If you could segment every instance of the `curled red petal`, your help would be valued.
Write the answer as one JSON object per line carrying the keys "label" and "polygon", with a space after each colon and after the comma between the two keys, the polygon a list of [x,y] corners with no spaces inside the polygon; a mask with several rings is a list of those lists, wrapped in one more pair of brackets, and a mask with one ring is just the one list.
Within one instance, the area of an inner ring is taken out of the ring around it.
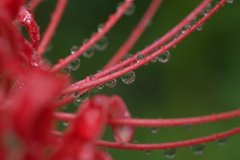
{"label": "curled red petal", "polygon": [[38,25],[34,19],[34,14],[30,9],[29,7],[23,6],[22,6],[19,11],[17,18],[20,23],[24,26],[25,26],[27,30],[30,37],[30,38],[33,48],[37,49],[38,46],[40,41],[40,30]]}
{"label": "curled red petal", "polygon": [[[115,95],[113,96],[111,96],[108,103],[108,114],[110,119],[121,118],[127,118],[127,119],[131,118],[131,116],[127,108],[125,103],[124,102],[119,96]],[[134,131],[134,127],[127,125],[114,125],[110,124],[111,127],[114,133],[114,137],[117,142],[122,143],[129,143],[132,139],[132,138]]]}
{"label": "curled red petal", "polygon": [[106,116],[106,112],[105,108],[101,106],[102,105],[95,103],[92,99],[88,101],[87,101],[81,105],[81,108],[79,113],[76,119],[76,123],[74,127],[78,129],[77,133],[80,139],[84,140],[85,141],[91,141],[97,139],[101,134],[103,130],[107,120]]}

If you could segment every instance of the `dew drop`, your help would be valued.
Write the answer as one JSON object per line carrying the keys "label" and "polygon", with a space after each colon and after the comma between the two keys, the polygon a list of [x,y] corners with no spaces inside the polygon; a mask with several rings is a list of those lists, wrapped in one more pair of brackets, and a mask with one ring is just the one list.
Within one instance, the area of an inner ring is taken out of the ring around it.
{"label": "dew drop", "polygon": [[123,59],[124,60],[131,58],[133,55],[130,53],[126,55]]}
{"label": "dew drop", "polygon": [[103,27],[104,27],[104,24],[102,23],[100,23],[97,28],[98,28],[98,32],[101,32]]}
{"label": "dew drop", "polygon": [[156,57],[150,61],[154,63],[157,62],[158,58]]}
{"label": "dew drop", "polygon": [[183,26],[181,33],[182,31],[183,35],[185,33],[187,29],[191,27],[190,25],[187,25]]}
{"label": "dew drop", "polygon": [[143,151],[147,154],[145,155],[150,155],[151,154],[151,150],[145,150]]}
{"label": "dew drop", "polygon": [[134,82],[136,77],[135,72],[131,71],[132,72],[129,72],[122,76],[121,79],[125,84],[130,84]]}
{"label": "dew drop", "polygon": [[145,56],[141,54],[137,56],[136,61],[139,62],[144,59]]}
{"label": "dew drop", "polygon": [[68,126],[69,124],[70,123],[63,121],[65,122],[62,122],[63,127],[64,126]]}
{"label": "dew drop", "polygon": [[76,45],[75,45],[73,46],[72,46],[70,50],[71,54],[73,54],[80,48]]}
{"label": "dew drop", "polygon": [[158,61],[162,63],[165,63],[169,61],[170,57],[170,53],[171,52],[167,51],[163,53],[159,56],[158,57]]}
{"label": "dew drop", "polygon": [[232,4],[234,0],[227,0],[228,5],[229,4]]}
{"label": "dew drop", "polygon": [[193,126],[191,125],[187,125],[183,127],[187,128],[185,129],[189,131],[192,130]]}
{"label": "dew drop", "polygon": [[135,13],[136,7],[134,3],[132,3],[129,7],[124,14],[127,16],[131,16]]}
{"label": "dew drop", "polygon": [[70,76],[71,71],[68,67],[64,67],[59,71],[57,72],[57,76],[58,76],[66,78]]}
{"label": "dew drop", "polygon": [[93,75],[90,75],[90,81],[93,81],[98,79]]}
{"label": "dew drop", "polygon": [[83,54],[83,56],[87,58],[91,58],[94,54],[94,47],[89,48],[87,51],[86,50]]}
{"label": "dew drop", "polygon": [[97,85],[96,88],[99,89],[103,89],[105,85],[104,82],[103,84]]}
{"label": "dew drop", "polygon": [[79,58],[74,59],[70,64],[69,62],[68,68],[72,70],[73,71],[77,70],[80,66],[81,62]]}
{"label": "dew drop", "polygon": [[107,154],[108,152],[108,148],[106,147],[99,146],[96,148]]}
{"label": "dew drop", "polygon": [[151,127],[150,130],[151,128],[151,133],[156,134],[159,130],[161,128],[157,127]]}
{"label": "dew drop", "polygon": [[85,102],[87,100],[89,100],[87,99],[91,96],[90,95],[89,91],[86,91],[86,92],[79,96],[78,97],[79,92],[75,92],[73,95],[73,97],[77,100],[75,101],[81,102]]}
{"label": "dew drop", "polygon": [[218,145],[222,146],[226,145],[226,143],[228,139],[227,137],[225,138],[223,138],[216,141],[218,144]]}
{"label": "dew drop", "polygon": [[111,80],[107,82],[106,81],[106,86],[110,88],[112,88],[116,86],[117,82],[117,80],[115,79],[113,79]]}
{"label": "dew drop", "polygon": [[175,157],[177,152],[177,148],[171,148],[173,149],[168,149],[162,150],[162,151],[166,158],[167,158],[171,159]]}
{"label": "dew drop", "polygon": [[[132,3],[125,12],[124,14],[127,16],[131,16],[135,13],[136,7],[134,3]],[[123,3],[121,2],[119,3],[118,3],[117,7],[117,11],[120,11],[120,7],[121,7]]]}
{"label": "dew drop", "polygon": [[193,152],[194,154],[198,155],[202,154],[204,147],[205,149],[205,145],[203,142],[202,144],[198,144],[196,145],[190,146],[190,148]]}
{"label": "dew drop", "polygon": [[197,29],[199,31],[201,31],[203,29],[203,25],[205,24],[202,24],[198,26]]}
{"label": "dew drop", "polygon": [[67,107],[69,106],[65,105],[60,108],[64,111],[65,111],[69,108]]}
{"label": "dew drop", "polygon": [[97,51],[102,51],[106,49],[108,44],[107,38],[105,36],[103,37],[101,39],[100,38],[98,42],[96,42],[95,46],[94,44],[95,49],[99,50]]}

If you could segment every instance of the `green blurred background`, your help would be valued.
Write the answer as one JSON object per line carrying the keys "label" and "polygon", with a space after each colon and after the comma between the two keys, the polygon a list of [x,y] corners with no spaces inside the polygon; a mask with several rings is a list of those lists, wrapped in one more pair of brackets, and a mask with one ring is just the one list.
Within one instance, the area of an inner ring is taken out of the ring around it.
{"label": "green blurred background", "polygon": [[[208,21],[205,24],[202,31],[196,31],[180,43],[174,48],[170,50],[171,54],[170,61],[164,64],[160,63],[151,63],[136,70],[136,79],[134,83],[130,85],[123,84],[118,77],[116,87],[112,88],[105,87],[103,90],[97,92],[109,95],[116,94],[121,96],[125,101],[133,117],[144,118],[174,118],[198,116],[233,110],[239,108],[240,102],[240,67],[239,63],[240,57],[240,43],[239,39],[240,33],[240,21],[239,17],[240,13],[240,1],[236,0],[231,4],[227,4],[222,8]],[[69,0],[65,13],[53,39],[49,47],[49,51],[45,55],[54,64],[61,58],[66,57],[70,52],[71,45],[81,45],[83,40],[90,37],[91,33],[97,31],[98,24],[105,22],[110,14],[115,12],[119,0],[90,0],[86,1],[74,0]],[[89,59],[81,56],[81,67],[72,74],[77,81],[89,75],[93,74],[103,66],[118,49],[128,36],[143,14],[150,2],[151,1],[136,0],[136,13],[132,16],[123,16],[113,29],[106,35],[109,44],[107,49],[101,52],[96,52],[94,56]],[[160,37],[177,24],[181,20],[201,2],[200,0],[188,1],[190,0],[165,0],[153,19],[151,24],[146,30],[143,35],[131,51],[131,53],[135,53],[155,41],[155,39]],[[238,126],[240,119],[234,119],[220,122],[194,126],[189,132],[185,127],[161,128],[157,134],[152,133],[150,128],[137,128],[135,133],[134,140],[140,143],[158,143],[190,139],[224,131]],[[177,154],[174,160],[184,160],[188,159],[201,160],[239,160],[240,136],[237,135],[229,138],[226,146],[220,146],[215,142],[207,143],[204,151],[202,155],[194,155],[188,147],[179,149]],[[130,159],[147,160],[166,159],[160,150],[152,151],[149,155],[142,151],[130,151],[109,149],[109,153],[115,160]],[[48,23],[57,0],[45,0],[36,11],[35,15],[42,32],[43,33]],[[111,132],[108,127],[103,137],[106,140],[114,140]],[[74,105],[70,105],[69,108],[74,108]]]}

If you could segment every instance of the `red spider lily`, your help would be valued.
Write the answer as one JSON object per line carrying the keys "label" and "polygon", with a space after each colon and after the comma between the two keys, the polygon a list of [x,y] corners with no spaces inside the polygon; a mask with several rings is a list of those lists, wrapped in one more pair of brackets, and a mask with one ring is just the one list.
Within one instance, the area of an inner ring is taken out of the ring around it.
{"label": "red spider lily", "polygon": [[[71,79],[66,77],[66,73],[63,69],[70,69],[74,70],[72,62],[78,63],[78,57],[87,52],[93,46],[104,38],[104,35],[108,32],[127,10],[132,5],[134,0],[126,0],[108,20],[98,32],[72,54],[65,58],[60,60],[57,64],[52,67],[48,66],[45,61],[41,57],[50,41],[60,20],[68,0],[59,0],[49,25],[41,40],[38,25],[34,18],[34,14],[32,10],[40,4],[42,0],[32,0],[27,7],[24,0],[15,1],[11,0],[0,0],[0,72],[0,148],[0,158],[4,160],[9,159],[35,160],[39,159],[60,160],[108,160],[112,159],[108,154],[96,148],[96,146],[102,146],[112,148],[139,150],[150,150],[163,149],[171,155],[175,153],[175,148],[187,146],[200,145],[207,142],[218,140],[240,133],[240,128],[235,128],[228,131],[204,137],[189,140],[174,142],[154,144],[131,144],[134,132],[134,127],[182,126],[191,124],[200,124],[234,118],[240,116],[240,110],[231,111],[223,113],[199,117],[172,119],[133,119],[124,101],[118,96],[113,96],[97,95],[88,100],[89,93],[93,87],[99,87],[106,82],[110,87],[115,85],[115,79],[122,76],[124,82],[128,84],[134,81],[135,77],[134,70],[151,61],[158,60],[165,63],[169,58],[168,50],[174,46],[199,27],[206,21],[228,1],[222,0],[211,9],[200,19],[194,23],[191,22],[203,11],[212,0],[205,0],[195,8],[192,12],[170,31],[149,46],[128,59],[121,61],[139,38],[142,33],[162,2],[162,0],[152,0],[151,4],[142,18],[127,40],[119,50],[100,72],[77,82],[71,84]],[[59,107],[76,100],[83,102],[76,113],[67,113],[56,111]],[[110,142],[99,140],[107,124],[111,126],[116,142]],[[56,120],[63,120],[71,122],[68,128],[63,132],[57,130]],[[20,25],[26,27],[31,41],[25,39],[19,29]],[[182,33],[173,39],[172,38],[182,31]],[[185,27],[184,31],[181,30]]]}

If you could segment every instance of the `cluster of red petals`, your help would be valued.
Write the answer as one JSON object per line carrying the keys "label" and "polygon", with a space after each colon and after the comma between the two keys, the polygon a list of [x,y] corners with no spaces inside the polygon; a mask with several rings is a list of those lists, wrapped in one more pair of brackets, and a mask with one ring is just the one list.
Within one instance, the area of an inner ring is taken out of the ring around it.
{"label": "cluster of red petals", "polygon": [[[175,45],[192,32],[214,14],[227,0],[222,0],[204,17],[191,27],[183,34],[166,45],[162,46],[181,30],[183,26],[189,24],[212,0],[205,0],[181,22],[164,36],[147,48],[121,63],[116,64],[128,51],[134,44],[161,3],[161,0],[153,0],[146,13],[130,37],[119,51],[106,66],[103,71],[95,75],[96,80],[90,81],[90,77],[69,86],[70,80],[64,77],[60,74],[54,74],[79,56],[101,38],[118,20],[133,2],[133,0],[127,0],[115,14],[111,15],[101,32],[96,34],[74,54],[71,55],[61,61],[51,69],[45,63],[41,57],[60,19],[67,1],[68,0],[60,0],[52,17],[52,20],[40,44],[40,33],[38,25],[34,19],[34,14],[29,7],[24,5],[26,0],[0,0],[0,160],[6,160],[10,159],[19,160],[110,160],[113,159],[106,153],[96,148],[96,144],[101,146],[105,146],[114,148],[143,150],[150,149],[166,149],[187,146],[204,143],[223,138],[240,133],[240,128],[236,128],[229,131],[190,140],[175,142],[156,144],[129,144],[132,139],[135,126],[151,127],[168,126],[174,126],[205,123],[233,118],[240,116],[240,110],[213,115],[199,117],[172,119],[158,119],[150,120],[132,118],[123,100],[118,96],[112,96],[98,95],[81,104],[78,111],[74,114],[55,112],[58,107],[73,101],[73,97],[70,93],[80,90],[79,95],[95,86],[121,76],[147,63]],[[112,128],[114,136],[116,142],[109,142],[98,140],[101,136],[107,124]],[[58,132],[56,120],[65,120],[72,122],[64,133]],[[26,40],[20,32],[20,27],[25,27],[28,32],[30,41]],[[138,63],[133,63],[139,54],[148,55]],[[41,0],[33,0],[28,3],[33,9]],[[113,71],[117,71],[109,76],[107,75]],[[67,94],[66,98],[62,98],[63,94]],[[162,47],[155,52],[154,49]],[[121,67],[126,67],[119,71]]]}
{"label": "cluster of red petals", "polygon": [[[64,77],[58,76],[46,70],[43,61],[37,52],[40,39],[39,27],[34,20],[34,15],[28,7],[24,6],[24,0],[1,0],[0,3],[0,93],[0,160],[12,159],[17,160],[38,160],[42,159],[57,160],[82,160],[92,160],[96,159],[101,160],[109,160],[112,158],[105,153],[95,148],[95,141],[100,137],[109,118],[130,118],[130,115],[123,101],[117,96],[108,97],[103,95],[96,96],[91,100],[83,103],[81,109],[76,113],[77,117],[61,139],[51,133],[58,128],[54,120],[55,107],[54,103],[59,96],[62,90],[67,87],[70,81]],[[125,125],[112,125],[116,140],[120,143],[126,143],[132,140],[133,128]],[[25,39],[19,30],[19,24],[26,28],[30,36],[30,42]],[[13,22],[16,18],[20,24]]]}

